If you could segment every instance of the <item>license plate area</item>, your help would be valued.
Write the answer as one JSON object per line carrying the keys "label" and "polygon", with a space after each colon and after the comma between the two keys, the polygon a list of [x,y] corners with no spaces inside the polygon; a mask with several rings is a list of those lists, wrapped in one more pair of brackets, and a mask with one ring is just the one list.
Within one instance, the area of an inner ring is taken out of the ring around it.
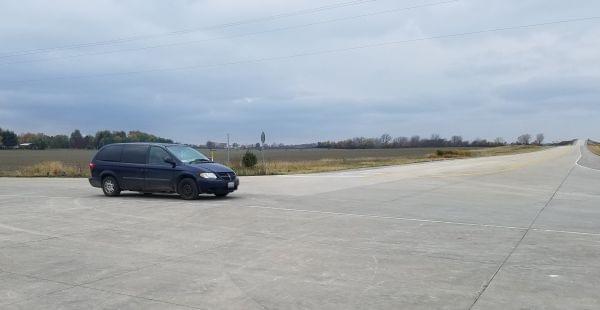
{"label": "license plate area", "polygon": [[228,189],[232,189],[235,188],[235,182],[229,182],[227,183]]}

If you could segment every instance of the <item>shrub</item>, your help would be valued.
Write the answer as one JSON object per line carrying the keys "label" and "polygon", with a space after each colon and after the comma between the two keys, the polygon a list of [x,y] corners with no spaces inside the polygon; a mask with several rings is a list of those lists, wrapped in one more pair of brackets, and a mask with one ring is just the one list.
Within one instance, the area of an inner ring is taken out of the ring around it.
{"label": "shrub", "polygon": [[429,156],[432,157],[446,158],[465,157],[470,157],[473,155],[470,151],[466,150],[442,150],[438,149],[433,156]]}
{"label": "shrub", "polygon": [[257,158],[255,154],[249,151],[246,151],[242,158],[242,165],[247,168],[249,168],[254,167],[257,163]]}

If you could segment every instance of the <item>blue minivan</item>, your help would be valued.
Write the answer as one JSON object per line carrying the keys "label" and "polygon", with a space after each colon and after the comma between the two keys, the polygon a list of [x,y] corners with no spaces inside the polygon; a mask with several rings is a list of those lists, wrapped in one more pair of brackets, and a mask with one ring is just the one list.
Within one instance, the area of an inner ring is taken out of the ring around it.
{"label": "blue minivan", "polygon": [[212,194],[223,197],[236,190],[239,184],[239,180],[234,171],[223,165],[213,162],[200,152],[188,146],[179,144],[145,143],[118,143],[104,146],[96,154],[89,165],[91,173],[90,184],[95,187],[100,187],[106,196],[118,196],[122,190],[136,191],[146,193],[177,193],[184,199],[188,200],[195,199],[202,193]]}

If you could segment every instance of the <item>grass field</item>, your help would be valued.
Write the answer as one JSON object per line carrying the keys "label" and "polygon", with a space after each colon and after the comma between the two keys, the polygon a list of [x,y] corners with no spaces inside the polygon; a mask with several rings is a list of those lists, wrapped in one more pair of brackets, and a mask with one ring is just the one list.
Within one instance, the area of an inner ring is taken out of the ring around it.
{"label": "grass field", "polygon": [[600,143],[592,141],[588,141],[588,146],[589,150],[596,154],[600,156]]}
{"label": "grass field", "polygon": [[[395,165],[451,158],[457,158],[491,156],[536,151],[542,148],[538,146],[506,146],[491,148],[422,148],[347,150],[335,149],[282,149],[266,150],[264,154],[266,165],[260,164],[253,168],[243,168],[240,163],[244,150],[232,150],[230,156],[230,166],[240,175],[281,174],[320,172],[391,165]],[[57,150],[0,150],[0,176],[38,176],[87,177],[89,173],[87,165],[94,154],[96,150],[82,150],[61,149]],[[215,161],[226,164],[226,150],[217,150],[214,155]],[[260,152],[253,151],[259,159],[262,163]],[[211,156],[209,150],[202,150],[207,156]]]}

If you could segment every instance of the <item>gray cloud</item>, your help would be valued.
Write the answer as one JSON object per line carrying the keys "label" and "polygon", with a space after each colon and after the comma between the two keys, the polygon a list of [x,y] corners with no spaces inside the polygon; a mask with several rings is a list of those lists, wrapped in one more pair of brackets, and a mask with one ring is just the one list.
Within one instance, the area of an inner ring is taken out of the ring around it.
{"label": "gray cloud", "polygon": [[[501,136],[511,139],[523,132],[544,132],[550,140],[578,137],[599,138],[598,106],[600,74],[600,23],[591,21],[484,34],[455,39],[440,39],[393,46],[267,62],[181,71],[161,71],[125,76],[110,76],[18,83],[10,81],[201,65],[293,54],[305,51],[328,49],[572,18],[591,16],[600,11],[600,3],[591,0],[569,3],[557,0],[491,1],[464,0],[456,3],[282,32],[139,51],[8,65],[1,62],[65,56],[81,53],[195,40],[278,28],[414,5],[423,2],[380,0],[371,3],[274,21],[133,42],[116,46],[103,46],[0,60],[0,125],[20,131],[68,132],[77,127],[88,133],[103,129],[144,130],[185,142],[201,143],[209,139],[220,140],[229,132],[239,142],[255,142],[260,130],[268,130],[271,140],[291,143],[343,138],[358,135],[370,136],[388,132],[394,135],[460,134],[468,138]],[[3,20],[0,30],[1,54],[14,51],[156,33],[224,23],[335,3],[314,1],[174,1],[149,5],[146,1],[58,1],[54,2],[28,0],[0,4]]]}

